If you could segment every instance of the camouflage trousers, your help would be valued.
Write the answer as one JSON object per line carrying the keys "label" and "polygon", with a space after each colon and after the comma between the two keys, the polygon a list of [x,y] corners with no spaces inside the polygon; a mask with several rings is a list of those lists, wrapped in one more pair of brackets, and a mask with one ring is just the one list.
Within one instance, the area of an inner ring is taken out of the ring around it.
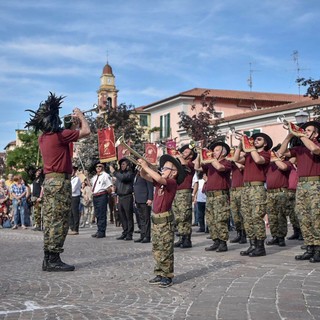
{"label": "camouflage trousers", "polygon": [[182,235],[191,235],[192,231],[192,189],[188,190],[184,189],[185,190],[177,190],[174,200],[172,204],[172,211],[174,215],[175,221],[176,226],[179,234]]}
{"label": "camouflage trousers", "polygon": [[219,239],[223,241],[227,241],[229,237],[228,226],[228,220],[230,216],[229,194],[227,193],[220,195],[215,195],[215,191],[210,191],[206,193],[207,198],[206,199],[206,211],[205,215],[206,217],[207,223],[210,233],[211,239],[216,240],[214,239]]}
{"label": "camouflage trousers", "polygon": [[272,237],[277,237],[284,238],[287,234],[288,229],[287,224],[287,214],[286,205],[288,192],[284,188],[282,192],[278,189],[272,190],[272,189],[267,191],[267,210],[269,222],[270,230]]}
{"label": "camouflage trousers", "polygon": [[42,203],[36,202],[35,204],[34,202],[33,208],[34,224],[37,227],[41,227],[41,213]]}
{"label": "camouflage trousers", "polygon": [[[155,262],[154,273],[163,277],[173,278],[174,274],[174,225],[173,220],[172,222],[156,223],[153,222],[151,227],[152,239],[152,251]],[[158,216],[158,214],[154,214],[151,221],[154,221],[153,218]]]}
{"label": "camouflage trousers", "polygon": [[264,186],[246,186],[243,188],[241,206],[244,220],[244,224],[246,232],[250,240],[262,240],[266,239],[266,229],[265,224],[264,217],[266,213],[266,191]]}
{"label": "camouflage trousers", "polygon": [[297,192],[288,190],[287,194],[286,209],[286,214],[289,218],[291,225],[296,228],[300,228],[299,220],[295,211],[295,203],[296,193]]}
{"label": "camouflage trousers", "polygon": [[235,227],[237,231],[244,230],[244,226],[243,217],[241,211],[241,200],[242,188],[238,188],[236,189],[231,189],[230,194],[230,206],[231,212]]}
{"label": "camouflage trousers", "polygon": [[305,245],[313,245],[320,246],[320,181],[308,181],[304,182],[298,182],[296,194],[296,212],[298,216],[300,224],[301,231],[303,236]]}
{"label": "camouflage trousers", "polygon": [[43,213],[44,235],[44,250],[57,253],[63,253],[63,247],[67,234],[69,226],[69,215],[71,208],[71,180],[66,180],[62,177],[45,178],[43,186],[44,193],[43,194]]}

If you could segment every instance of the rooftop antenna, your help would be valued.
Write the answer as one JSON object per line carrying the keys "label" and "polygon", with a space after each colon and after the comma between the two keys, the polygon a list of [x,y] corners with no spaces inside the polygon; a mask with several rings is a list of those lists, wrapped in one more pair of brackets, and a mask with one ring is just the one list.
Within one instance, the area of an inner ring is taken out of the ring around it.
{"label": "rooftop antenna", "polygon": [[[300,72],[301,68],[300,70],[299,59],[299,52],[296,50],[294,50],[292,54],[292,57],[295,64],[296,65],[297,79],[300,79]],[[298,81],[298,91],[300,97],[300,84]]]}
{"label": "rooftop antenna", "polygon": [[248,85],[250,88],[250,92],[252,92],[253,82],[253,72],[257,71],[259,70],[253,70],[252,68],[252,64],[250,61],[249,66],[249,78],[247,80]]}

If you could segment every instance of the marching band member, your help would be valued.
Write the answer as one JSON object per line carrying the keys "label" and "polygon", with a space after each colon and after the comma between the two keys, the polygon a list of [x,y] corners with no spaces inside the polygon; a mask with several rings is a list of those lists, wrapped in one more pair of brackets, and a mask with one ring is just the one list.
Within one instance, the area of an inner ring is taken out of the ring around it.
{"label": "marching band member", "polygon": [[195,169],[201,171],[207,174],[206,193],[206,212],[205,214],[209,229],[211,238],[215,242],[210,246],[205,248],[206,251],[224,252],[228,250],[227,243],[229,237],[228,226],[228,220],[230,216],[229,195],[230,182],[231,164],[226,158],[230,151],[230,147],[225,143],[221,141],[218,141],[211,144],[208,149],[213,151],[213,156],[212,162],[200,165],[200,160],[199,156]]}
{"label": "marching band member", "polygon": [[235,152],[234,160],[243,164],[244,164],[244,177],[243,175],[244,186],[241,203],[244,220],[245,229],[250,241],[250,247],[245,251],[241,251],[239,255],[253,257],[266,255],[264,244],[264,240],[266,239],[266,230],[264,218],[266,211],[266,191],[264,186],[266,179],[265,172],[270,160],[270,153],[268,152],[272,147],[273,141],[266,133],[256,133],[251,136],[253,142],[250,147],[246,150],[245,156],[241,158],[240,153],[243,149],[242,140]]}
{"label": "marching band member", "polygon": [[286,205],[288,198],[289,177],[292,167],[291,161],[279,158],[276,153],[280,146],[280,144],[272,149],[270,163],[268,167],[266,176],[267,194],[267,208],[270,230],[272,239],[266,241],[266,245],[278,245],[282,247],[285,246],[285,239],[288,230],[287,217],[287,210]]}
{"label": "marching band member", "polygon": [[172,211],[174,215],[175,219],[176,226],[179,234],[179,239],[174,245],[175,247],[188,248],[192,247],[191,237],[192,229],[192,182],[195,171],[193,162],[197,156],[195,149],[188,145],[185,145],[179,149],[179,154],[177,157],[185,170],[186,174],[184,181],[177,187],[177,191],[172,205]]}
{"label": "marching band member", "polygon": [[82,112],[77,107],[73,111],[73,116],[80,122],[80,126],[79,130],[69,129],[63,129],[61,126],[62,122],[59,116],[59,111],[63,98],[62,96],[58,97],[51,93],[45,103],[41,103],[37,111],[27,110],[34,114],[30,121],[26,123],[26,127],[32,127],[36,132],[43,131],[38,139],[43,161],[45,178],[43,186],[43,213],[44,235],[44,258],[42,268],[43,271],[72,271],[76,268],[61,261],[60,254],[64,251],[63,247],[67,234],[69,226],[68,220],[71,207],[71,201],[72,193],[70,180],[72,171],[72,164],[69,143],[74,142],[90,134],[90,128],[88,123]]}
{"label": "marching band member", "polygon": [[[306,251],[301,255],[294,256],[296,260],[308,260],[311,262],[320,262],[320,198],[319,194],[320,186],[320,144],[319,140],[320,136],[320,122],[314,121],[310,121],[300,126],[305,132],[290,132],[284,140],[278,153],[291,157],[296,157],[297,161],[297,171],[299,179],[296,194],[296,211],[298,215],[301,229],[304,240],[304,243],[307,247]],[[287,149],[289,142],[294,135],[299,136],[303,145],[294,147]]]}

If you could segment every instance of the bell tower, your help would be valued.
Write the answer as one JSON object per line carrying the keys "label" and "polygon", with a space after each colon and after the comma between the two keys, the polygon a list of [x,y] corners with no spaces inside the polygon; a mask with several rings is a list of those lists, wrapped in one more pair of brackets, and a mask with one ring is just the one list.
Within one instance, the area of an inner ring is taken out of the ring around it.
{"label": "bell tower", "polygon": [[118,90],[116,89],[115,82],[115,77],[112,70],[111,66],[107,63],[103,69],[102,74],[100,78],[100,86],[98,90],[97,89],[98,97],[98,105],[104,107],[106,106],[106,104],[111,106],[114,108],[118,107],[117,106],[117,96]]}

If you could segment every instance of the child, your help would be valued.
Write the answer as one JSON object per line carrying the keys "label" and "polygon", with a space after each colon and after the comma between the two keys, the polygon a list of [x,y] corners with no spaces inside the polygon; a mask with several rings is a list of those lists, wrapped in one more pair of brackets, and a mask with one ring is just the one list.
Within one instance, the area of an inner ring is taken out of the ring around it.
{"label": "child", "polygon": [[140,173],[144,179],[154,182],[155,190],[153,205],[153,212],[151,217],[152,223],[152,249],[155,262],[154,272],[156,276],[148,282],[153,285],[158,285],[163,288],[171,286],[172,282],[174,267],[174,258],[173,254],[174,250],[174,233],[173,214],[171,210],[172,203],[175,196],[178,184],[182,183],[185,177],[185,172],[179,160],[167,154],[161,156],[160,163],[161,172],[160,174],[149,167],[147,162],[142,159],[138,160],[142,169]]}

